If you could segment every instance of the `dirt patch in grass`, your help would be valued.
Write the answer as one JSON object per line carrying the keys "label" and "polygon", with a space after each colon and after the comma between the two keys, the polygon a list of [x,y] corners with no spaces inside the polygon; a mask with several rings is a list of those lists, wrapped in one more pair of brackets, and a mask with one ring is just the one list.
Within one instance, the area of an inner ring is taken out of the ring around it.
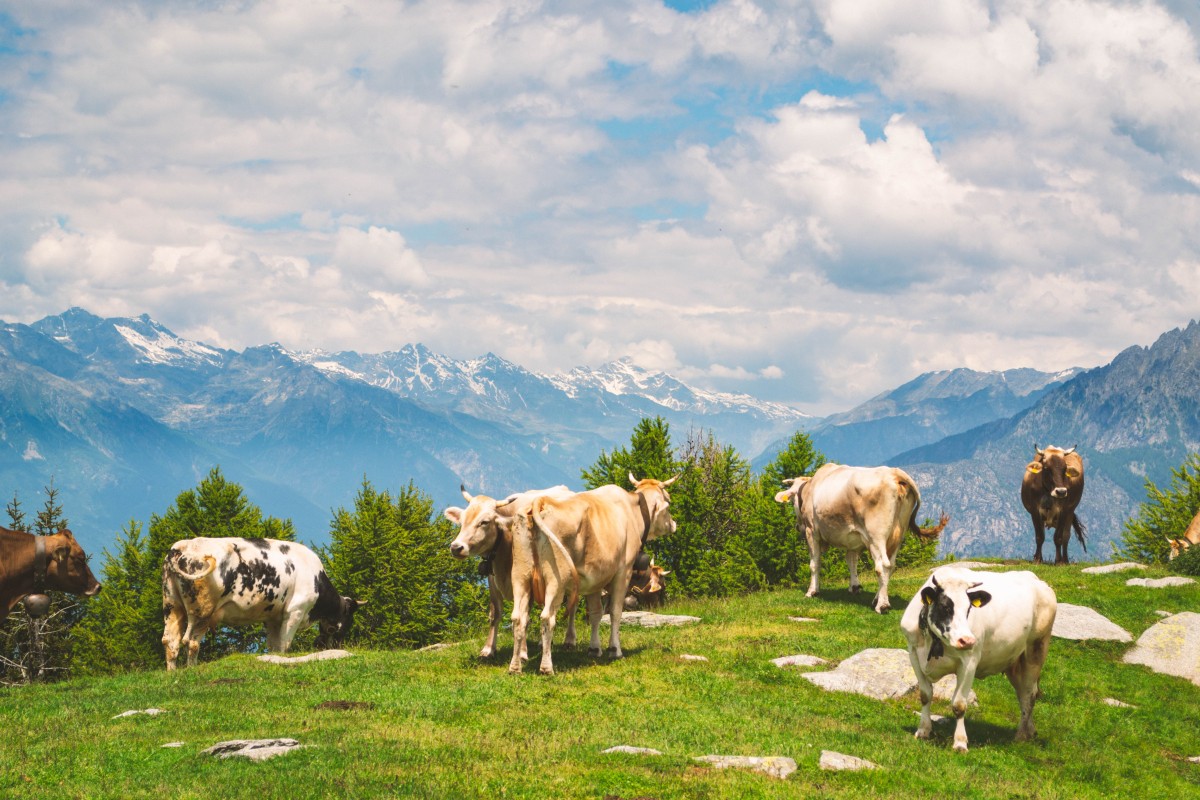
{"label": "dirt patch in grass", "polygon": [[328,700],[317,704],[313,708],[321,710],[349,711],[354,710],[374,710],[376,706],[370,702],[339,700]]}

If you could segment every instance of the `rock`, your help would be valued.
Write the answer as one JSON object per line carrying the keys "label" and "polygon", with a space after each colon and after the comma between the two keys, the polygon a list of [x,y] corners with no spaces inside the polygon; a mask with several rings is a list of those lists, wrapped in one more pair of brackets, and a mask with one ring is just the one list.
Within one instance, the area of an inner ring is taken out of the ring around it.
{"label": "rock", "polygon": [[698,655],[683,654],[679,656],[680,660],[690,662],[708,662],[709,660],[706,656]]}
{"label": "rock", "polygon": [[165,710],[156,708],[150,708],[142,710],[128,710],[111,717],[115,719],[143,714],[152,716],[167,712]]}
{"label": "rock", "polygon": [[662,752],[651,748],[637,747],[625,745],[618,745],[601,751],[605,754],[619,753],[641,755],[653,755],[655,756],[662,755]]}
{"label": "rock", "polygon": [[1133,562],[1122,562],[1120,563],[1101,565],[1082,569],[1081,572],[1085,574],[1105,574],[1138,569],[1143,570],[1147,568],[1146,565]]}
{"label": "rock", "polygon": [[201,755],[209,755],[221,758],[240,757],[245,757],[255,761],[263,761],[276,756],[281,755],[301,746],[297,740],[289,738],[277,738],[275,739],[245,740],[232,740],[219,743],[203,751]]}
{"label": "rock", "polygon": [[1194,757],[1190,757],[1186,759],[1188,762],[1200,764],[1200,756],[1196,756]]}
{"label": "rock", "polygon": [[429,645],[419,648],[417,652],[433,652],[438,651],[452,647],[454,643],[442,642]]}
{"label": "rock", "polygon": [[1175,613],[1173,612],[1162,610],[1157,610],[1153,613],[1161,617],[1167,617],[1171,616]]}
{"label": "rock", "polygon": [[[657,614],[652,612],[638,611],[624,612],[621,616],[621,624],[653,628],[667,626],[678,626],[701,622],[700,618],[694,616]],[[611,624],[610,616],[606,614],[601,619],[601,624]]]}
{"label": "rock", "polygon": [[[901,649],[873,648],[865,650],[843,661],[833,671],[801,673],[801,677],[827,690],[856,693],[881,700],[894,699],[905,695],[917,688],[917,679],[910,662],[907,650]],[[952,698],[956,679],[954,675],[947,675],[934,684],[935,698],[946,700]],[[975,694],[972,690],[968,701],[975,704]]]}
{"label": "rock", "polygon": [[180,748],[184,746],[186,742],[179,741],[174,742],[169,742],[161,745],[160,748]]}
{"label": "rock", "polygon": [[851,771],[875,769],[880,769],[878,765],[866,760],[832,751],[822,750],[819,765],[821,769],[833,771]]}
{"label": "rock", "polygon": [[778,667],[795,666],[820,666],[828,663],[827,661],[818,657],[809,655],[798,654],[796,655],[786,656],[773,659],[771,663]]}
{"label": "rock", "polygon": [[1200,686],[1200,612],[1183,612],[1158,621],[1138,638],[1136,646],[1125,654],[1122,660],[1126,663],[1144,665],[1160,673],[1184,678]]}
{"label": "rock", "polygon": [[[941,722],[945,717],[941,715],[931,713],[930,718],[931,722],[936,723]],[[915,715],[919,717],[922,715],[922,711],[915,711]]]}
{"label": "rock", "polygon": [[1076,640],[1095,639],[1127,642],[1133,639],[1132,635],[1092,609],[1060,602],[1057,606],[1057,613],[1052,632],[1053,636],[1066,639]]}
{"label": "rock", "polygon": [[297,657],[289,657],[273,654],[257,656],[260,662],[276,664],[297,664],[318,661],[342,659],[353,655],[347,650],[329,649]]}
{"label": "rock", "polygon": [[1136,578],[1127,580],[1125,585],[1132,586],[1141,586],[1151,588],[1162,588],[1189,585],[1196,583],[1194,578],[1179,576],[1171,576],[1162,578],[1154,579]]}
{"label": "rock", "polygon": [[798,616],[789,616],[787,620],[799,623],[805,623],[818,622],[821,620],[814,618]]}
{"label": "rock", "polygon": [[798,768],[795,761],[791,758],[778,756],[764,757],[741,756],[708,755],[694,758],[695,760],[709,763],[718,768],[741,768],[755,770],[777,778],[785,779]]}
{"label": "rock", "polygon": [[1101,702],[1112,707],[1123,708],[1136,708],[1138,707],[1113,698],[1104,698]]}
{"label": "rock", "polygon": [[998,568],[1006,565],[1000,564],[976,561],[963,561],[961,562],[949,562],[935,566],[930,571],[942,566],[951,566],[966,569],[977,570],[981,569]]}

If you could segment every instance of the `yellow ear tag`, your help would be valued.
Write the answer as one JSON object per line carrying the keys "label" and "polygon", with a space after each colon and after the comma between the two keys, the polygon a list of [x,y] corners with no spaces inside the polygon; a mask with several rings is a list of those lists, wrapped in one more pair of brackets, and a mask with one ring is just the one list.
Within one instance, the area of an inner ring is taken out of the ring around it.
{"label": "yellow ear tag", "polygon": [[928,596],[924,596],[923,599],[923,604],[927,606],[932,605],[932,601]]}
{"label": "yellow ear tag", "polygon": [[972,601],[972,606],[976,607],[977,608],[982,606],[982,601],[978,598],[974,598]]}
{"label": "yellow ear tag", "polygon": [[1029,465],[1028,471],[1035,474],[1040,472],[1042,468],[1040,464],[1034,463]]}

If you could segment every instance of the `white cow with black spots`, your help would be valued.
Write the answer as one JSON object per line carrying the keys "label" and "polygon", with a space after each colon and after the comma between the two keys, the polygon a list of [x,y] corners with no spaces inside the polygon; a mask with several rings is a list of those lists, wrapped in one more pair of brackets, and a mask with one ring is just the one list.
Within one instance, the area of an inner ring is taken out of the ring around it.
{"label": "white cow with black spots", "polygon": [[181,647],[187,647],[188,666],[195,666],[200,643],[208,631],[223,625],[234,626],[262,622],[266,625],[268,650],[286,652],[295,635],[317,622],[321,628],[318,643],[339,644],[351,628],[355,611],[366,602],[340,596],[329,579],[318,556],[311,549],[294,542],[261,538],[199,538],[177,541],[164,558],[162,577],[164,636],[167,670],[175,669]]}
{"label": "white cow with black spots", "polygon": [[936,569],[909,604],[900,623],[907,640],[910,659],[918,680],[922,709],[916,738],[929,739],[932,727],[930,711],[934,682],[949,674],[957,675],[952,707],[957,719],[953,746],[956,751],[968,751],[964,717],[974,679],[1004,672],[1018,694],[1021,716],[1015,739],[1022,742],[1036,736],[1032,713],[1056,615],[1057,601],[1053,589],[1030,571],[989,573],[948,566]]}

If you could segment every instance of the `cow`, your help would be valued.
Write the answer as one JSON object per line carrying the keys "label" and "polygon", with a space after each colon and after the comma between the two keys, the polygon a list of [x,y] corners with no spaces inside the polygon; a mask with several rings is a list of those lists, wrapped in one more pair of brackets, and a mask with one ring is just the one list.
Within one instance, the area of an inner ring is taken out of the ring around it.
{"label": "cow", "polygon": [[[533,568],[541,572],[547,597],[541,615],[542,652],[539,673],[553,675],[551,647],[555,616],[569,588],[571,603],[581,596],[585,597],[591,633],[589,655],[601,655],[599,628],[602,612],[601,591],[607,589],[610,596],[625,598],[635,559],[648,542],[677,529],[669,510],[670,500],[667,489],[679,476],[664,481],[648,478],[640,480],[629,474],[634,491],[610,484],[560,500],[545,496],[534,500],[527,515],[518,516],[515,540],[529,544]],[[513,630],[518,639],[524,636],[528,623],[528,605],[518,599],[523,587],[514,574]],[[608,654],[615,659],[623,657],[619,633],[623,603],[612,603]],[[515,654],[509,672],[520,672],[521,666]]]}
{"label": "cow", "polygon": [[187,647],[187,666],[195,666],[200,645],[207,632],[221,625],[237,626],[262,622],[266,625],[268,650],[285,653],[296,635],[315,623],[319,625],[318,645],[339,645],[352,627],[355,613],[366,602],[339,595],[316,553],[297,542],[262,538],[198,538],[176,541],[167,552],[162,567],[163,633],[167,670],[174,670],[181,648]]}
{"label": "cow", "polygon": [[1183,537],[1176,539],[1167,538],[1170,549],[1168,560],[1172,560],[1178,556],[1182,551],[1192,546],[1200,543],[1200,512],[1198,512],[1185,531]]}
{"label": "cow", "polygon": [[866,549],[872,558],[879,583],[872,607],[880,614],[890,610],[888,587],[896,557],[907,531],[926,539],[936,538],[946,526],[949,517],[943,514],[937,526],[923,529],[915,522],[921,499],[914,480],[902,469],[890,467],[857,467],[826,463],[812,477],[799,477],[784,482],[787,488],[776,494],[775,501],[793,505],[797,529],[806,537],[810,553],[810,584],[806,596],[815,597],[819,590],[821,555],[830,547],[844,548],[850,575],[850,591],[856,593],[861,590],[857,567],[860,554]]}
{"label": "cow", "polygon": [[[487,576],[489,591],[489,633],[480,654],[480,658],[489,658],[495,654],[499,626],[505,600],[513,601],[513,553],[512,524],[515,514],[527,512],[530,501],[539,496],[566,497],[573,493],[564,485],[512,494],[500,502],[486,495],[470,495],[463,484],[459,489],[468,504],[466,508],[448,507],[443,512],[445,517],[460,527],[459,533],[450,545],[451,554],[458,559],[481,555],[480,574]],[[576,642],[574,606],[568,612],[565,647],[574,647]],[[538,575],[538,585],[530,587],[523,595],[538,602],[544,602],[544,591]],[[514,641],[514,649],[519,649],[521,661],[527,660],[527,642],[523,637]],[[533,573],[527,569],[524,574],[532,579]]]}
{"label": "cow", "polygon": [[920,722],[915,734],[918,739],[930,739],[932,724],[930,710],[934,682],[947,675],[957,675],[951,704],[957,720],[953,744],[954,751],[967,752],[968,746],[964,717],[974,680],[1004,672],[1017,693],[1021,717],[1015,736],[1016,742],[1034,738],[1033,705],[1040,694],[1039,681],[1048,650],[1057,609],[1056,595],[1051,587],[1029,571],[1000,573],[978,572],[952,566],[938,567],[909,603],[900,624],[906,638],[911,665],[917,677],[922,706]]}
{"label": "cow", "polygon": [[[654,559],[642,551],[635,560],[630,581],[624,601],[623,611],[630,611],[660,607],[665,600],[665,578],[671,572],[654,563]],[[610,612],[610,599],[607,592],[602,592],[603,604],[605,614]]]}
{"label": "cow", "polygon": [[1031,516],[1035,533],[1034,563],[1043,564],[1042,551],[1046,527],[1054,528],[1055,565],[1068,563],[1068,546],[1072,529],[1086,552],[1086,527],[1075,514],[1084,489],[1084,468],[1082,460],[1075,447],[1065,450],[1054,445],[1040,450],[1035,443],[1035,458],[1026,466],[1021,487],[1021,499],[1025,509]]}
{"label": "cow", "polygon": [[42,536],[0,527],[0,622],[6,619],[16,604],[30,594],[40,594],[47,590],[55,590],[91,598],[101,591],[101,585],[88,567],[88,558],[70,530],[63,529],[54,534]]}

